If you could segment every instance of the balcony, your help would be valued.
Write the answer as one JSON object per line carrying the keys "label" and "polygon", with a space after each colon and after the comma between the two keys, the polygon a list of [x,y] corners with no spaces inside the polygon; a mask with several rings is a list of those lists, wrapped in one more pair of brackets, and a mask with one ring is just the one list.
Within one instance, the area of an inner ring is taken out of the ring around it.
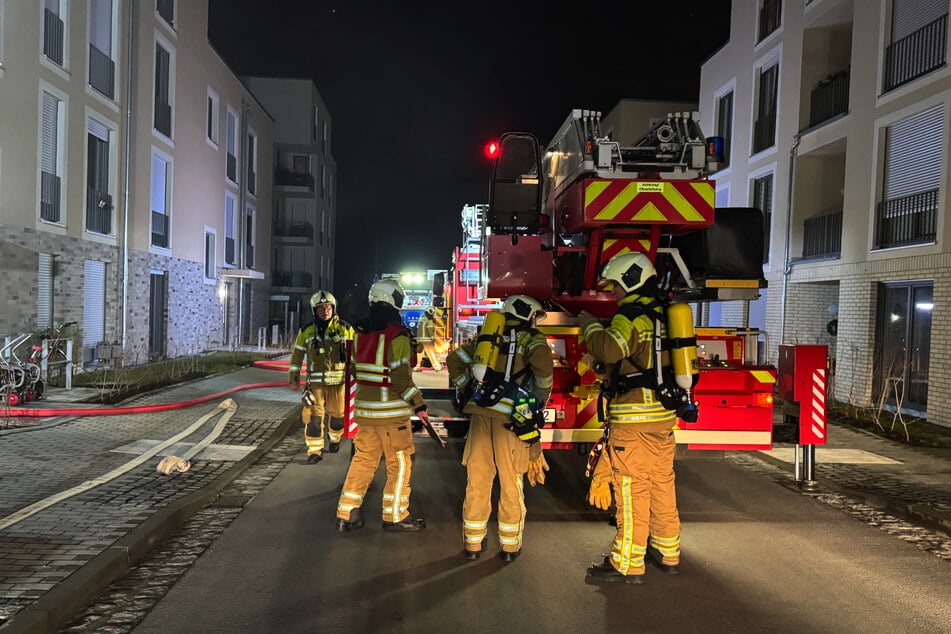
{"label": "balcony", "polygon": [[299,272],[275,271],[273,275],[273,284],[275,287],[290,288],[304,288],[308,289],[312,288],[312,283],[313,277],[311,273],[307,272]]}
{"label": "balcony", "polygon": [[44,9],[44,32],[43,51],[45,56],[52,61],[61,66],[63,63],[64,41],[64,24],[58,15],[52,12],[48,9]]}
{"label": "balcony", "polygon": [[276,186],[285,187],[299,187],[306,188],[310,191],[314,191],[315,183],[314,177],[309,173],[294,172],[284,169],[277,169],[274,174],[274,182]]}
{"label": "balcony", "polygon": [[256,194],[256,173],[253,168],[249,166],[248,171],[248,178],[247,189],[248,193],[252,194]]}
{"label": "balcony", "polygon": [[826,211],[806,219],[803,225],[803,246],[802,255],[804,259],[833,258],[839,257],[841,252],[842,224],[843,213],[841,207]]}
{"label": "balcony", "polygon": [[764,114],[754,122],[753,141],[753,153],[755,154],[775,145],[776,115],[775,111]]}
{"label": "balcony", "polygon": [[112,200],[110,195],[87,186],[86,230],[104,235],[111,235]]}
{"label": "balcony", "polygon": [[880,202],[877,210],[875,248],[879,249],[892,247],[931,243],[935,241],[939,189],[927,191]]}
{"label": "balcony", "polygon": [[235,265],[235,246],[236,242],[233,237],[225,237],[225,250],[224,263],[231,265]]}
{"label": "balcony", "polygon": [[89,82],[91,86],[102,94],[110,99],[114,99],[115,67],[114,61],[90,43],[89,52],[90,61],[89,72]]}
{"label": "balcony", "polygon": [[170,105],[162,103],[155,103],[155,120],[154,125],[155,129],[163,134],[167,137],[171,138],[171,109]]}
{"label": "balcony", "polygon": [[236,179],[236,174],[237,166],[236,157],[228,151],[226,158],[226,174],[227,178],[233,182],[237,182]]}
{"label": "balcony", "polygon": [[41,219],[50,222],[59,223],[61,219],[61,178],[55,175],[44,171],[41,174],[41,205],[40,209]]}
{"label": "balcony", "polygon": [[246,244],[246,256],[244,266],[248,268],[254,268],[254,246],[251,244]]}
{"label": "balcony", "polygon": [[811,92],[810,107],[809,128],[814,127],[839,115],[848,112],[849,102],[850,69],[845,69],[831,74],[819,82]]}
{"label": "balcony", "polygon": [[884,80],[883,91],[887,92],[946,65],[948,14],[945,15],[903,38],[891,44],[886,48]]}
{"label": "balcony", "polygon": [[151,244],[157,247],[168,248],[169,244],[169,218],[165,213],[154,211],[151,212]]}
{"label": "balcony", "polygon": [[311,223],[303,222],[275,222],[274,229],[274,236],[286,238],[303,238],[308,242],[312,242],[314,238],[314,227]]}

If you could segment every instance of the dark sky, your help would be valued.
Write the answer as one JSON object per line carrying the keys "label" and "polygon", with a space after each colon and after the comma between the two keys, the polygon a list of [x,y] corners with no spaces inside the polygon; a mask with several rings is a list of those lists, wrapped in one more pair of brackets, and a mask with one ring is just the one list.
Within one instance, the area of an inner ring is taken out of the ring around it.
{"label": "dark sky", "polygon": [[548,1],[387,0],[210,0],[210,39],[238,74],[313,78],[333,120],[332,152],[338,164],[337,201],[338,220],[335,292],[340,293],[356,284],[363,287],[374,272],[448,268],[453,247],[461,243],[460,211],[465,204],[487,203],[489,167],[481,152],[485,143],[507,130],[529,131],[545,145],[574,107],[609,111],[621,98],[698,99],[700,64],[729,39],[730,0],[689,0],[677,2]]}

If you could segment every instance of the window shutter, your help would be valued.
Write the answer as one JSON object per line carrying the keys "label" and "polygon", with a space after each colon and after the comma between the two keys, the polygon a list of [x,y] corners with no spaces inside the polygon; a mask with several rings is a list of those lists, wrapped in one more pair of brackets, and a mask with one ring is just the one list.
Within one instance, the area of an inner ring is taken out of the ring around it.
{"label": "window shutter", "polygon": [[948,13],[949,9],[949,0],[894,0],[892,14],[892,42],[900,40]]}
{"label": "window shutter", "polygon": [[226,208],[225,231],[226,238],[235,238],[235,199],[226,196]]}
{"label": "window shutter", "polygon": [[90,43],[101,52],[111,59],[112,57],[112,0],[91,0],[90,7],[91,14],[90,21]]}
{"label": "window shutter", "polygon": [[151,210],[157,212],[166,214],[167,174],[167,162],[161,158],[153,155],[152,160],[151,189]]}
{"label": "window shutter", "polygon": [[58,175],[57,160],[58,116],[58,106],[59,102],[55,97],[44,92],[42,108],[42,137],[41,160],[41,170],[50,174]]}
{"label": "window shutter", "polygon": [[52,294],[53,272],[53,259],[51,255],[47,253],[38,253],[38,277],[37,300],[37,328],[47,328],[52,326]]}
{"label": "window shutter", "polygon": [[942,107],[936,107],[896,123],[888,128],[887,133],[883,200],[888,200],[936,189],[940,186],[941,174],[944,111]]}
{"label": "window shutter", "polygon": [[87,132],[91,135],[107,143],[109,140],[109,129],[101,123],[93,119],[88,119],[87,126]]}

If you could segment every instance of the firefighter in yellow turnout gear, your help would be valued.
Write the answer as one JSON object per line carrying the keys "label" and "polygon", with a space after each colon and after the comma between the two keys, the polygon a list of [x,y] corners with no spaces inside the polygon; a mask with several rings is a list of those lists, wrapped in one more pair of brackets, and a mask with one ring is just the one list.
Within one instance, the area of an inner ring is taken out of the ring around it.
{"label": "firefighter in yellow turnout gear", "polygon": [[[304,405],[301,413],[308,456],[307,463],[316,464],[322,459],[324,447],[324,419],[328,418],[329,453],[337,453],[343,435],[346,398],[346,370],[348,358],[348,345],[353,339],[353,328],[336,315],[336,299],[331,293],[320,290],[311,296],[309,302],[314,314],[315,321],[298,332],[289,364],[289,387],[295,390],[299,389],[300,375],[304,375],[306,383],[303,395]],[[301,365],[306,359],[306,366]]]}
{"label": "firefighter in yellow turnout gear", "polygon": [[412,356],[410,332],[403,326],[399,310],[405,297],[402,287],[392,280],[381,280],[372,285],[369,292],[369,316],[357,322],[354,344],[354,364],[357,385],[354,416],[359,428],[353,441],[356,451],[352,459],[337,505],[337,530],[343,532],[363,527],[365,522],[362,509],[365,495],[383,457],[387,476],[382,498],[382,517],[384,530],[395,532],[413,532],[423,530],[426,526],[424,519],[411,517],[409,510],[411,489],[412,457],[415,452],[411,418],[414,412],[424,424],[428,424],[428,412],[421,393],[412,380]]}
{"label": "firefighter in yellow turnout gear", "polygon": [[[416,339],[422,348],[422,355],[420,358],[420,363],[423,356],[428,359],[433,370],[438,372],[443,368],[435,349],[436,338],[435,307],[428,307],[423,315],[419,320],[417,326],[417,335]],[[418,370],[422,369],[420,365],[413,370]]]}
{"label": "firefighter in yellow turnout gear", "polygon": [[[464,553],[469,560],[478,559],[485,547],[491,510],[491,497],[494,479],[498,475],[500,491],[497,515],[500,558],[505,562],[512,562],[520,555],[526,511],[524,503],[523,476],[527,473],[530,486],[544,483],[548,466],[542,453],[536,418],[550,395],[553,379],[553,360],[546,338],[533,327],[545,314],[540,303],[529,296],[515,295],[505,300],[502,309],[504,320],[496,332],[488,332],[490,320],[486,321],[476,341],[457,348],[447,359],[450,381],[461,394],[475,387],[475,392],[463,410],[472,416],[462,461],[467,469],[467,484],[462,513]],[[481,346],[492,341],[498,349],[486,368]],[[515,385],[521,386],[521,391],[512,390]],[[510,345],[513,331],[515,338],[514,345]],[[480,385],[475,379],[484,378]]]}
{"label": "firefighter in yellow turnout gear", "polygon": [[646,254],[629,252],[615,256],[603,266],[600,281],[613,285],[619,308],[606,329],[595,316],[584,312],[579,316],[590,355],[603,365],[599,371],[608,396],[608,437],[605,451],[595,469],[589,496],[590,504],[606,509],[610,503],[610,484],[616,505],[617,530],[610,555],[588,568],[587,575],[596,581],[644,582],[646,555],[663,571],[672,574],[679,570],[681,526],[676,501],[674,464],[676,414],[660,403],[648,377],[655,376],[655,321],[659,320],[662,329],[666,328],[663,304],[658,300],[657,279],[653,266]]}

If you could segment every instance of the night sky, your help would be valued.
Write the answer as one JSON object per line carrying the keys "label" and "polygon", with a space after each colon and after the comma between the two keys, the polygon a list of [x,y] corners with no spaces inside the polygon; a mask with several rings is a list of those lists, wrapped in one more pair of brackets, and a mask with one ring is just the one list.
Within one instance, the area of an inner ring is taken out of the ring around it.
{"label": "night sky", "polygon": [[489,166],[481,151],[485,143],[507,130],[529,131],[546,144],[574,107],[610,111],[622,98],[698,100],[701,63],[729,39],[730,0],[663,2],[599,2],[423,0],[349,0],[338,3],[321,0],[210,0],[210,39],[238,74],[313,78],[333,120],[332,152],[338,164],[337,197],[338,222],[335,293],[365,287],[374,272],[449,268],[452,249],[462,241],[460,214],[463,205],[487,202]]}

